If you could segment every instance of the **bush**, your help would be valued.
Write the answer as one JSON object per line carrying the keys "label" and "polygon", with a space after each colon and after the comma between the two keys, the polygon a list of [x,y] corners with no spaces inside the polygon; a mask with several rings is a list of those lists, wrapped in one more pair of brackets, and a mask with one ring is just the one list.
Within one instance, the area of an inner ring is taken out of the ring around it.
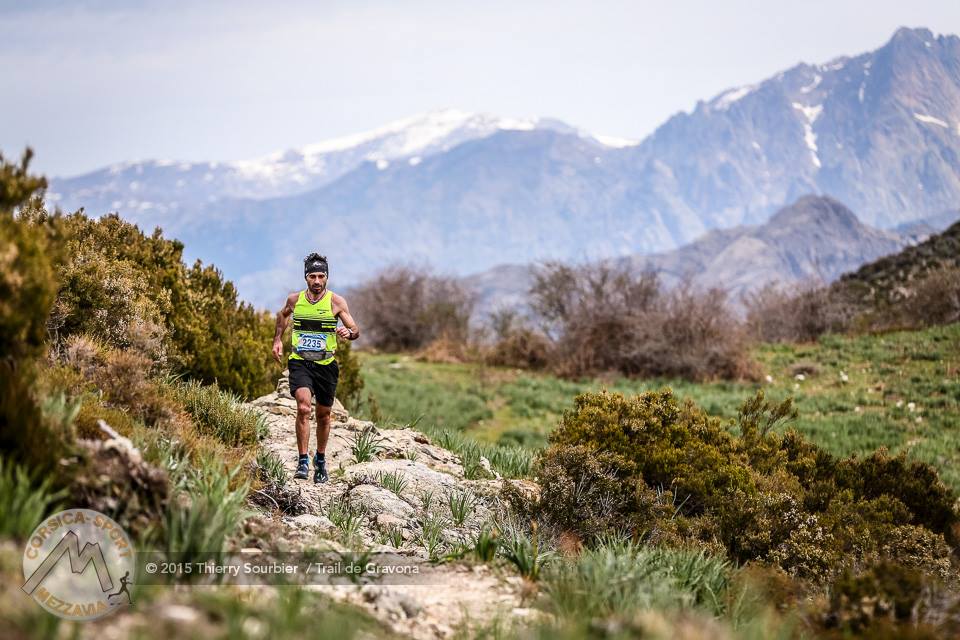
{"label": "bush", "polygon": [[746,295],[744,299],[747,330],[754,340],[762,342],[813,342],[825,333],[842,333],[852,328],[856,316],[862,310],[842,291],[829,288],[813,282],[810,282],[785,289],[776,284],[767,285],[759,291]]}
{"label": "bush", "polygon": [[484,356],[485,363],[495,366],[513,367],[534,370],[545,369],[549,363],[551,344],[547,336],[529,326],[513,310],[501,310],[491,315],[490,318],[494,341]]}
{"label": "bush", "polygon": [[165,517],[165,534],[166,552],[172,562],[194,562],[210,560],[211,554],[224,552],[229,536],[234,533],[245,514],[243,508],[249,486],[244,482],[234,489],[229,487],[239,471],[239,466],[229,470],[224,470],[218,461],[208,460],[200,464],[199,468],[187,470],[183,479],[185,491],[170,501]]}
{"label": "bush", "polygon": [[718,419],[709,417],[690,401],[679,403],[669,388],[656,392],[648,392],[629,399],[620,394],[603,392],[583,394],[576,397],[573,409],[565,411],[556,430],[550,435],[550,443],[557,446],[580,445],[591,447],[610,454],[617,465],[621,474],[643,481],[651,487],[668,487],[684,499],[686,513],[698,513],[721,498],[726,491],[739,488],[752,493],[753,484],[745,458],[739,451],[733,438],[723,427]]}
{"label": "bush", "polygon": [[66,259],[61,269],[63,280],[49,325],[57,349],[61,348],[71,336],[87,334],[114,348],[130,349],[150,360],[155,365],[168,365],[175,371],[208,384],[216,382],[222,387],[248,397],[266,393],[275,385],[275,368],[270,350],[274,328],[273,317],[237,300],[236,288],[214,267],[197,262],[189,269],[182,261],[183,244],[164,238],[158,228],[148,237],[137,227],[112,214],[93,221],[80,212],[56,218],[56,226],[63,238]]}
{"label": "bush", "polygon": [[363,318],[365,340],[376,348],[389,351],[407,351],[421,349],[441,335],[461,344],[467,341],[469,320],[473,305],[473,298],[455,279],[433,275],[428,269],[409,266],[390,266],[350,293],[358,318]]}
{"label": "bush", "polygon": [[539,500],[517,503],[519,507],[558,535],[573,535],[588,544],[608,533],[626,530],[655,542],[720,547],[733,561],[768,561],[795,577],[823,584],[843,571],[884,557],[940,577],[957,569],[948,546],[959,527],[954,494],[941,483],[933,467],[879,451],[868,457],[837,460],[791,430],[779,433],[796,414],[790,402],[769,403],[761,392],[741,405],[738,418],[739,436],[731,435],[718,420],[710,418],[690,403],[678,403],[668,389],[629,398],[604,392],[578,396],[573,409],[566,411],[536,463],[542,489]]}
{"label": "bush", "polygon": [[697,380],[719,377],[737,378],[752,374],[743,333],[727,302],[725,293],[718,289],[699,291],[686,284],[668,292],[662,291],[655,273],[634,274],[627,269],[602,264],[578,271],[567,265],[546,262],[535,275],[531,305],[552,342],[549,360],[554,371],[569,378],[610,371],[637,376],[677,376]]}
{"label": "bush", "polygon": [[916,328],[950,324],[960,321],[960,267],[951,267],[947,266],[928,273],[914,284],[907,297],[895,305],[894,312],[901,326]]}

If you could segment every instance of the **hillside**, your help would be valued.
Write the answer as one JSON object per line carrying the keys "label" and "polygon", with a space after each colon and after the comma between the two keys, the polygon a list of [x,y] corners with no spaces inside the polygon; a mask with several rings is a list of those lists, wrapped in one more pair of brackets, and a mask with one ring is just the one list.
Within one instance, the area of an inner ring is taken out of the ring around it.
{"label": "hillside", "polygon": [[872,305],[882,305],[892,303],[902,298],[912,284],[930,272],[939,268],[960,266],[960,222],[957,222],[941,233],[933,235],[915,246],[909,246],[899,252],[869,263],[850,273],[843,275],[835,285],[835,290],[849,294],[859,301]]}

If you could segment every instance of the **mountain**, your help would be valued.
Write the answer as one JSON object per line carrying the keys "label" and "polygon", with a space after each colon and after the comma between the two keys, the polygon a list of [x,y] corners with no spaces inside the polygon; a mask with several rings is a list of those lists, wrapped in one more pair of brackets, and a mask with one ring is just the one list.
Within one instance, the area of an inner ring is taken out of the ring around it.
{"label": "mountain", "polygon": [[[844,205],[829,197],[807,195],[779,211],[765,223],[709,232],[693,243],[672,251],[651,255],[622,258],[614,262],[636,272],[651,270],[656,272],[665,286],[671,287],[688,278],[697,287],[720,287],[728,290],[734,300],[767,284],[789,285],[807,281],[830,282],[865,263],[900,250],[906,243],[906,239],[893,232],[876,229],[864,224]],[[532,265],[502,265],[463,279],[464,284],[478,292],[480,309],[495,309],[501,306],[522,306],[534,279]],[[583,264],[582,269],[591,269],[590,264]]]}
{"label": "mountain", "polygon": [[888,228],[952,211],[960,200],[960,37],[934,35],[927,29],[901,29],[879,50],[816,65],[801,64],[756,84],[734,88],[674,116],[638,145],[602,139],[553,120],[516,121],[449,110],[397,123],[381,130],[244,163],[182,165],[153,163],[121,165],[76,178],[52,181],[50,198],[66,208],[85,206],[92,215],[112,210],[147,226],[159,225],[185,242],[189,253],[222,266],[246,298],[260,304],[279,304],[280,289],[299,285],[298,260],[315,249],[331,256],[332,284],[343,287],[394,261],[429,262],[443,271],[464,275],[504,263],[523,263],[546,258],[591,260],[667,251],[688,244],[709,231],[763,223],[780,208],[807,193],[829,195],[849,205],[868,225]]}
{"label": "mountain", "polygon": [[[289,196],[311,191],[330,183],[369,162],[382,170],[394,162],[403,160],[414,166],[424,158],[450,149],[464,142],[489,136],[499,131],[553,130],[579,136],[591,136],[559,121],[545,118],[513,119],[448,109],[397,121],[375,130],[276,153],[257,159],[232,162],[196,162],[148,161],[120,163],[82,176],[53,180],[49,199],[69,209],[85,207],[92,212],[121,210],[127,218],[148,224],[162,224],[169,231],[176,231],[203,207],[224,200],[243,198],[260,199]],[[613,146],[634,144],[630,141],[604,137],[604,143]]]}

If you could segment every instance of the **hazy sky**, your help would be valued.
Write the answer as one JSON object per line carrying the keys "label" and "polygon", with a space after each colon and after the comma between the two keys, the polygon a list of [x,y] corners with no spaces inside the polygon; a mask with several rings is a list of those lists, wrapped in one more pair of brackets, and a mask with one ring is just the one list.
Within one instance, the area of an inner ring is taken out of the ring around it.
{"label": "hazy sky", "polygon": [[879,47],[901,26],[927,26],[937,33],[960,33],[960,0],[811,0],[799,1],[683,0],[650,2],[472,1],[229,2],[11,1],[0,0],[0,66],[4,91],[0,109],[0,152],[17,156],[28,143],[36,152],[35,169],[50,175],[73,175],[117,161],[138,159],[221,160],[249,158],[383,125],[392,120],[446,106],[518,117],[549,115],[596,133],[637,138],[645,136],[672,114],[732,86],[755,82],[801,61],[818,62]]}

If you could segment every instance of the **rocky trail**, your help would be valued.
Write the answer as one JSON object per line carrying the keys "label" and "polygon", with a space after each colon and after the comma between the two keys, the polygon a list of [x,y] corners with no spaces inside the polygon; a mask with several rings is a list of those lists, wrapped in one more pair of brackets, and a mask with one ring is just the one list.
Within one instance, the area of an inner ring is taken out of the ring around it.
{"label": "rocky trail", "polygon": [[[384,429],[349,416],[338,401],[334,408],[331,432],[326,454],[329,483],[292,479],[297,457],[295,429],[296,403],[289,394],[286,378],[282,378],[275,392],[248,403],[265,415],[270,432],[261,444],[283,462],[289,477],[285,489],[300,493],[306,513],[276,518],[276,511],[249,520],[245,529],[255,536],[272,530],[271,538],[263,540],[265,548],[294,551],[312,549],[342,550],[359,546],[374,552],[398,554],[419,563],[438,556],[438,549],[450,551],[471,544],[478,531],[491,521],[504,482],[518,483],[524,491],[532,488],[528,482],[501,479],[490,469],[492,479],[466,480],[459,457],[432,442],[423,434],[411,429]],[[397,633],[417,638],[446,638],[476,622],[488,622],[497,618],[529,617],[533,612],[523,606],[524,582],[509,570],[467,560],[433,563],[422,584],[312,585],[307,588],[319,590],[335,599],[360,606]],[[331,520],[331,511],[351,510],[359,515],[359,523],[345,541],[344,523]],[[369,461],[356,462],[354,449],[359,437],[377,443]],[[470,504],[459,525],[449,505],[450,496],[465,496]],[[313,447],[315,422],[311,420],[311,443]]]}

